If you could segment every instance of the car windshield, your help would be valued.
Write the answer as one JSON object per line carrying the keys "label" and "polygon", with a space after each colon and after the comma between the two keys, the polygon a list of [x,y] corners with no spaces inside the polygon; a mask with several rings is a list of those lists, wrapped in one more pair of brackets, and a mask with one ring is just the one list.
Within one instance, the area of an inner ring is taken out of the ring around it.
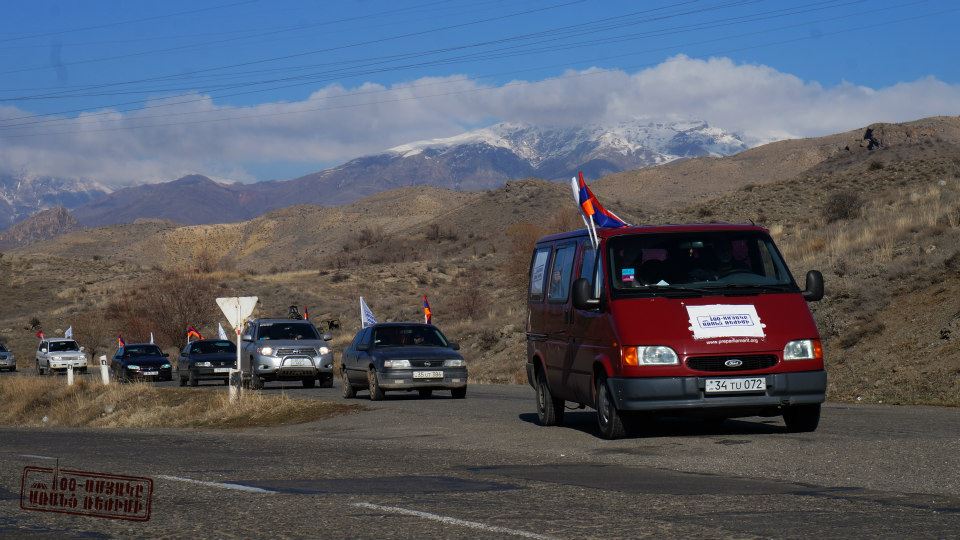
{"label": "car windshield", "polygon": [[312,324],[299,322],[292,322],[290,323],[261,323],[259,327],[259,332],[258,339],[263,340],[319,340],[320,338],[315,328]]}
{"label": "car windshield", "polygon": [[50,343],[49,349],[51,352],[78,351],[80,346],[74,341],[54,341]]}
{"label": "car windshield", "polygon": [[615,296],[654,294],[690,290],[700,293],[707,293],[754,288],[760,290],[795,290],[796,286],[786,266],[769,236],[755,231],[725,231],[702,233],[680,233],[615,237],[608,242],[608,257],[611,282]]}
{"label": "car windshield", "polygon": [[8,352],[7,348],[2,344],[0,344],[0,352]]}
{"label": "car windshield", "polygon": [[162,354],[161,350],[155,345],[151,345],[134,345],[126,347],[124,350],[125,355],[132,357],[161,356]]}
{"label": "car windshield", "polygon": [[213,354],[236,353],[236,347],[234,343],[226,340],[221,340],[219,341],[208,341],[193,343],[191,350],[191,354]]}
{"label": "car windshield", "polygon": [[375,346],[382,347],[416,346],[425,347],[449,347],[447,340],[437,329],[427,326],[410,326],[388,326],[375,328],[373,337]]}

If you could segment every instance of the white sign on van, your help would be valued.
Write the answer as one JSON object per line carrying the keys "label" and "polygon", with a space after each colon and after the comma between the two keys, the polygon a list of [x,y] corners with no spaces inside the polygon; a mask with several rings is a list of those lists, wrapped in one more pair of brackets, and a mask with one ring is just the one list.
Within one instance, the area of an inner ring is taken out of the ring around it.
{"label": "white sign on van", "polygon": [[764,326],[761,322],[754,305],[706,305],[704,306],[686,306],[694,339],[703,339],[733,337],[752,337],[761,338],[765,337]]}

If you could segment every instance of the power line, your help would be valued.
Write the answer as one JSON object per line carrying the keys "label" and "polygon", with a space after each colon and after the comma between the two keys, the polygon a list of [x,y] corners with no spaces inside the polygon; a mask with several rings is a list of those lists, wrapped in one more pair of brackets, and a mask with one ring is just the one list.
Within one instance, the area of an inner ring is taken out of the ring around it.
{"label": "power line", "polygon": [[[209,123],[258,118],[275,117],[313,112],[364,107],[375,105],[419,100],[427,98],[502,90],[510,87],[529,86],[552,83],[559,80],[594,76],[621,72],[626,69],[641,69],[655,66],[659,63],[647,63],[636,65],[629,65],[614,69],[603,69],[560,76],[540,81],[518,81],[495,87],[474,88],[465,90],[400,98],[330,107],[321,107],[271,113],[257,113],[248,115],[190,121],[96,129],[87,129],[75,131],[48,132],[3,136],[7,139],[12,139],[39,136],[48,136],[107,132]],[[960,7],[908,17],[903,17],[868,25],[863,25],[815,35],[807,35],[795,38],[711,52],[708,56],[727,54],[760,48],[799,42],[818,38],[880,27],[958,11]],[[699,44],[728,40],[729,36],[695,43]],[[628,53],[604,58],[609,59],[634,55],[637,53]],[[791,25],[791,27],[805,26],[812,21],[807,22]],[[462,80],[473,80],[468,77]]]}
{"label": "power line", "polygon": [[173,17],[229,8],[252,3],[259,2],[259,0],[243,0],[235,2],[202,8],[172,13],[114,22],[63,30],[38,33],[31,34],[0,39],[0,43],[41,37],[45,37],[89,30],[99,29],[155,20]]}

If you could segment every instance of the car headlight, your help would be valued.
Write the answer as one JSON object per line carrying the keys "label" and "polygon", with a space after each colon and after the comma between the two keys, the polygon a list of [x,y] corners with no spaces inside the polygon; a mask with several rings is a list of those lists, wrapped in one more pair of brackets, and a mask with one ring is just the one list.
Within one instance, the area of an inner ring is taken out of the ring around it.
{"label": "car headlight", "polygon": [[410,368],[411,365],[409,360],[384,360],[384,368]]}
{"label": "car headlight", "polygon": [[167,363],[165,363],[161,365],[161,369],[166,369],[171,367],[171,364]]}
{"label": "car headlight", "polygon": [[198,367],[211,367],[212,363],[208,361],[204,361],[202,362],[196,362],[194,365]]}
{"label": "car headlight", "polygon": [[462,359],[449,359],[444,360],[443,367],[464,367],[466,362]]}
{"label": "car headlight", "polygon": [[259,353],[263,355],[270,356],[274,353],[272,347],[266,346],[267,347],[263,347],[259,348]]}
{"label": "car headlight", "polygon": [[640,346],[636,347],[624,347],[622,350],[622,357],[624,364],[633,366],[648,365],[662,366],[667,365],[679,365],[679,360],[677,354],[672,348],[665,346]]}
{"label": "car headlight", "polygon": [[128,369],[133,370],[140,370],[140,366],[132,364],[131,364],[127,366]]}
{"label": "car headlight", "polygon": [[784,348],[783,355],[783,360],[802,360],[823,359],[822,343],[818,340],[805,339],[788,342]]}
{"label": "car headlight", "polygon": [[322,347],[319,347],[318,351],[320,355],[325,355],[329,353],[330,351],[330,349],[329,348],[325,346],[320,346]]}

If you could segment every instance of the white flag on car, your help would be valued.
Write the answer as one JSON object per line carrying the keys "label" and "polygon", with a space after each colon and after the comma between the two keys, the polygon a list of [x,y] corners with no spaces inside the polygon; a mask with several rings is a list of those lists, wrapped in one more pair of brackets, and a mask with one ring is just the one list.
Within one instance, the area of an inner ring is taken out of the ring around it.
{"label": "white flag on car", "polygon": [[377,324],[377,321],[374,315],[364,300],[362,296],[360,298],[360,309],[361,327],[364,328]]}
{"label": "white flag on car", "polygon": [[154,335],[152,331],[150,334],[150,344],[154,344]]}
{"label": "white flag on car", "polygon": [[218,322],[218,335],[219,339],[223,340],[227,340],[228,338],[224,328],[221,323]]}
{"label": "white flag on car", "polygon": [[68,327],[64,333],[64,337],[70,339],[74,338],[73,337],[73,331],[72,326]]}

